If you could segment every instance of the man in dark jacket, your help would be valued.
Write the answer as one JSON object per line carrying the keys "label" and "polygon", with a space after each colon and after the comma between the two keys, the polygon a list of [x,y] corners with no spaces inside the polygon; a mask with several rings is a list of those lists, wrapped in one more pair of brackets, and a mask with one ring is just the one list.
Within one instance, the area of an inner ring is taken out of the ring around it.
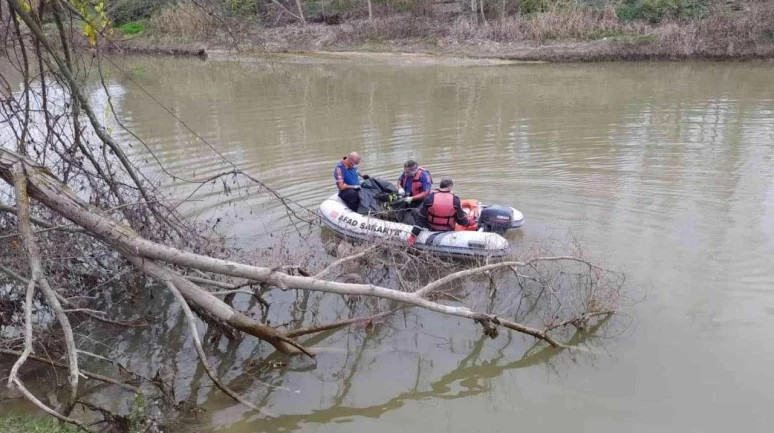
{"label": "man in dark jacket", "polygon": [[422,223],[423,226],[433,231],[451,231],[455,229],[455,223],[464,226],[469,226],[471,223],[461,206],[460,199],[452,193],[453,185],[453,181],[449,178],[442,178],[439,189],[432,192],[425,198],[419,211],[418,223]]}

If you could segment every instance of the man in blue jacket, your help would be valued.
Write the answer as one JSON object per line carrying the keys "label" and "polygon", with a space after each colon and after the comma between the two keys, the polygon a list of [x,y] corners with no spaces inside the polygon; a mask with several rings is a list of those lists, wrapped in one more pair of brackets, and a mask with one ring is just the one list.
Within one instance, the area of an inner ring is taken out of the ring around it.
{"label": "man in blue jacket", "polygon": [[[360,198],[359,194],[360,186],[358,170],[358,165],[361,159],[357,152],[352,152],[338,162],[334,169],[334,177],[338,190],[338,195],[350,210],[357,212],[360,205]],[[370,177],[367,175],[362,175],[364,180]]]}

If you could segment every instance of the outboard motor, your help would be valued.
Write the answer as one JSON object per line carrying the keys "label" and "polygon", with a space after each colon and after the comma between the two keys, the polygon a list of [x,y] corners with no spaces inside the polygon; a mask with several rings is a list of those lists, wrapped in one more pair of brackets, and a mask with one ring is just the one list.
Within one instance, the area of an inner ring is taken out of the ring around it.
{"label": "outboard motor", "polygon": [[485,231],[501,234],[512,228],[513,214],[512,209],[507,207],[497,205],[493,205],[485,208],[481,211],[477,221],[479,226],[484,228]]}

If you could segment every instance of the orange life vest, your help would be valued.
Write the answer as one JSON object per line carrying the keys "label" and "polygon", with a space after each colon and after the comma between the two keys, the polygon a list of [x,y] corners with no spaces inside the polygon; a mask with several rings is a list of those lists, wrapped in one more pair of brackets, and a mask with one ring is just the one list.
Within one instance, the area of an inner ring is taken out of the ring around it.
{"label": "orange life vest", "polygon": [[[430,182],[432,185],[432,180],[430,172],[421,167],[418,167],[412,178],[412,182],[410,194],[412,196],[416,196],[422,193],[422,184],[421,180],[422,174],[426,172],[428,176]],[[401,177],[401,186],[405,191],[408,181],[409,177],[404,173]]]}
{"label": "orange life vest", "polygon": [[433,204],[427,209],[427,221],[432,231],[449,231],[454,230],[457,210],[454,207],[454,195],[450,192],[437,190],[433,192]]}

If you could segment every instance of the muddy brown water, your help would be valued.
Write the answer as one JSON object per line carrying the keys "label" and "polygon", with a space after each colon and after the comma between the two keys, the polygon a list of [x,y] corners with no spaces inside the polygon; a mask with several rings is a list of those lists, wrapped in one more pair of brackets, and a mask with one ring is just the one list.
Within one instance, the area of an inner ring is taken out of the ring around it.
{"label": "muddy brown water", "polygon": [[[546,236],[574,235],[583,241],[592,254],[622,268],[644,299],[629,312],[635,320],[621,335],[608,337],[588,356],[533,349],[531,340],[507,333],[494,340],[483,339],[475,325],[415,312],[404,313],[374,334],[356,328],[332,334],[320,344],[331,349],[320,355],[316,364],[302,359],[262,374],[258,383],[242,374],[259,352],[254,342],[216,343],[212,357],[222,375],[272,415],[260,417],[227,399],[207,385],[176,308],[163,308],[161,324],[149,330],[126,332],[105,341],[106,350],[133,352],[129,364],[152,375],[162,363],[172,364],[181,398],[199,403],[207,411],[182,429],[234,433],[261,431],[336,432],[512,431],[516,430],[612,432],[770,430],[774,400],[774,170],[774,83],[771,63],[722,63],[469,66],[367,62],[242,62],[157,58],[126,58],[118,61],[128,75],[114,71],[108,79],[116,111],[171,172],[204,177],[226,167],[205,141],[242,168],[301,205],[313,209],[333,191],[332,167],[343,154],[357,149],[363,157],[361,171],[395,180],[405,159],[416,159],[436,177],[453,176],[458,195],[514,206],[524,213],[527,225],[509,237],[515,248]],[[184,210],[190,218],[220,217],[223,230],[244,246],[260,246],[287,222],[283,208],[264,194],[249,190],[233,200],[219,194],[220,186],[200,190]],[[157,99],[201,137],[197,138],[150,98]],[[131,154],[155,164],[136,142]],[[131,138],[112,123],[115,135],[128,142]],[[190,190],[170,184],[178,196]],[[278,298],[277,310],[291,302]],[[257,308],[242,298],[244,308]],[[116,395],[100,395],[107,402]]]}

